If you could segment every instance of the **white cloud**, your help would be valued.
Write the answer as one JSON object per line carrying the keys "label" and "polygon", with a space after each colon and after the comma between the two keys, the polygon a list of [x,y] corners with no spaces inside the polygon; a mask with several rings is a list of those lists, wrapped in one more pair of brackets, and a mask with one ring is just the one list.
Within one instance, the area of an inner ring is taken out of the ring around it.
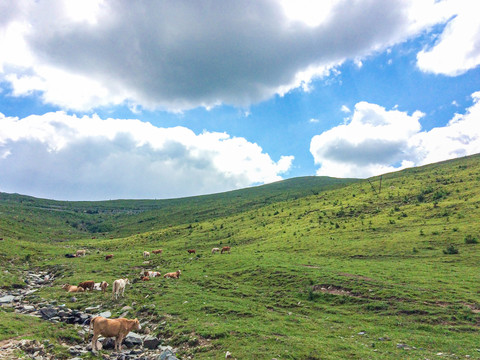
{"label": "white cloud", "polygon": [[298,87],[310,91],[312,78],[326,76],[347,59],[359,59],[408,39],[451,15],[452,10],[433,0],[369,0],[355,1],[343,0],[318,2],[281,0],[213,1],[208,3],[167,1],[163,2],[116,0],[90,0],[77,9],[69,0],[39,1],[19,0],[0,7],[1,18],[0,23],[0,79],[12,84],[15,96],[24,96],[39,90],[45,102],[73,110],[89,110],[98,106],[126,103],[147,108],[162,108],[179,111],[199,106],[210,107],[223,103],[244,107]]}
{"label": "white cloud", "polygon": [[479,9],[478,2],[470,0],[456,0],[452,1],[446,1],[444,5],[450,7],[452,12],[455,16],[447,25],[443,32],[439,37],[434,46],[423,50],[417,54],[417,63],[419,68],[424,71],[451,76],[456,76],[462,74],[471,69],[477,67],[480,63],[480,22],[478,16]]}
{"label": "white cloud", "polygon": [[341,110],[342,112],[346,113],[350,113],[351,111],[346,105],[342,105]]}
{"label": "white cloud", "polygon": [[458,114],[444,127],[438,127],[422,133],[419,120],[425,115],[418,110],[411,115],[397,110],[387,110],[379,105],[362,102],[356,104],[352,119],[349,123],[335,127],[323,133],[312,138],[310,148],[316,164],[320,165],[316,175],[326,175],[340,177],[367,177],[397,170],[413,166],[417,166],[480,152],[480,91],[471,95],[475,103],[462,115]]}
{"label": "white cloud", "polygon": [[19,119],[0,115],[0,166],[2,173],[0,180],[0,191],[21,193],[43,197],[74,200],[79,199],[87,200],[122,198],[170,198],[223,191],[280,180],[282,174],[289,170],[293,160],[293,156],[282,156],[278,162],[273,161],[268,154],[264,153],[261,147],[242,138],[231,137],[227,134],[206,132],[197,135],[186,127],[159,128],[139,120],[101,119],[96,115],[79,118],[59,112]]}

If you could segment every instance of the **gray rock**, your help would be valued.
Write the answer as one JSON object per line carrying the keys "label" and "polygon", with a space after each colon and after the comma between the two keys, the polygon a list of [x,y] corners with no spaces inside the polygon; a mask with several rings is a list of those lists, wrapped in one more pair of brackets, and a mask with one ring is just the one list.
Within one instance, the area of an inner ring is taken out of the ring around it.
{"label": "gray rock", "polygon": [[31,305],[24,305],[23,307],[23,311],[24,310],[28,312],[36,310],[35,309],[35,307]]}
{"label": "gray rock", "polygon": [[97,310],[100,309],[100,305],[96,305],[98,306],[94,306],[85,308],[85,312],[89,313],[95,311],[93,310]]}
{"label": "gray rock", "polygon": [[157,356],[156,360],[179,360],[171,350],[167,349],[168,350],[164,350],[159,356]]}
{"label": "gray rock", "polygon": [[141,336],[133,332],[129,332],[125,338],[123,342],[128,348],[131,348],[135,346],[142,346],[143,343],[142,338]]}
{"label": "gray rock", "polygon": [[107,311],[100,313],[96,316],[101,316],[107,318],[111,317],[111,313],[110,311]]}
{"label": "gray rock", "polygon": [[113,349],[115,344],[114,338],[101,338],[98,340],[102,345],[103,349],[108,350]]}
{"label": "gray rock", "polygon": [[58,313],[56,309],[49,307],[47,308],[43,308],[39,310],[39,312],[43,319],[47,320],[57,315],[57,313]]}
{"label": "gray rock", "polygon": [[11,295],[7,295],[5,296],[0,298],[0,304],[13,302],[15,297]]}
{"label": "gray rock", "polygon": [[143,342],[143,346],[146,348],[151,349],[155,349],[160,345],[160,341],[158,338],[151,336],[146,336]]}

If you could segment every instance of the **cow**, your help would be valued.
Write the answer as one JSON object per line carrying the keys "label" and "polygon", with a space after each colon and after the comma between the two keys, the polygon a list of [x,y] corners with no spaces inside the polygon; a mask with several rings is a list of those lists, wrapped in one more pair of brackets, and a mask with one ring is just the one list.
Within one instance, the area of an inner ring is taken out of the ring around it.
{"label": "cow", "polygon": [[94,290],[103,291],[104,294],[106,292],[106,288],[107,288],[109,284],[105,281],[100,282],[102,283],[95,283],[94,288]]}
{"label": "cow", "polygon": [[85,290],[93,290],[94,288],[95,282],[93,281],[84,281],[79,284],[78,287],[82,287]]}
{"label": "cow", "polygon": [[222,255],[225,251],[226,252],[230,253],[231,248],[228,246],[224,246],[223,248],[222,246],[221,253]]}
{"label": "cow", "polygon": [[115,344],[114,349],[121,352],[121,345],[123,340],[130,331],[135,330],[140,330],[141,326],[137,318],[132,320],[124,318],[113,319],[109,319],[99,316],[93,318],[90,322],[89,333],[93,328],[92,349],[94,351],[98,351],[97,346],[97,340],[100,335],[104,337],[115,337]]}
{"label": "cow", "polygon": [[149,258],[150,257],[150,253],[148,251],[144,251],[143,253],[143,257],[145,258]]}
{"label": "cow", "polygon": [[143,275],[149,277],[157,277],[161,276],[161,273],[156,271],[144,271]]}
{"label": "cow", "polygon": [[220,249],[218,248],[212,248],[211,253],[213,254],[220,251]]}
{"label": "cow", "polygon": [[105,260],[107,260],[112,259],[114,255],[113,254],[109,254],[105,256]]}
{"label": "cow", "polygon": [[106,293],[106,290],[109,284],[105,281],[102,281],[100,285],[100,287],[103,293]]}
{"label": "cow", "polygon": [[195,254],[196,252],[196,250],[194,249],[190,249],[186,251],[190,254]]}
{"label": "cow", "polygon": [[82,249],[84,250],[77,250],[76,253],[76,257],[85,256],[86,254],[86,250]]}
{"label": "cow", "polygon": [[112,299],[117,299],[121,292],[122,297],[124,297],[124,292],[126,284],[130,283],[129,282],[128,278],[124,278],[126,279],[118,279],[113,282],[112,289]]}
{"label": "cow", "polygon": [[73,285],[65,284],[62,286],[62,290],[63,289],[70,293],[73,292],[83,292],[85,291],[83,287],[78,287]]}
{"label": "cow", "polygon": [[163,251],[163,249],[156,249],[158,250],[153,250],[152,253],[155,254],[161,254]]}
{"label": "cow", "polygon": [[182,270],[177,270],[176,272],[172,272],[164,274],[164,278],[174,278],[178,279],[180,277],[181,271]]}

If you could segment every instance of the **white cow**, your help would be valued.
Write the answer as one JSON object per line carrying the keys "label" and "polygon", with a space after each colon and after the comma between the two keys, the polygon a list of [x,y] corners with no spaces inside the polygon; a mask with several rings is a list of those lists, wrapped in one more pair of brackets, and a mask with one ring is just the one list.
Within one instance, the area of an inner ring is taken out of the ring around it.
{"label": "white cow", "polygon": [[112,299],[117,299],[121,292],[122,297],[124,297],[124,292],[126,284],[130,283],[129,282],[128,278],[124,278],[126,279],[118,279],[113,282],[112,289]]}
{"label": "white cow", "polygon": [[150,253],[148,251],[144,251],[143,254],[143,256],[145,259],[150,257]]}

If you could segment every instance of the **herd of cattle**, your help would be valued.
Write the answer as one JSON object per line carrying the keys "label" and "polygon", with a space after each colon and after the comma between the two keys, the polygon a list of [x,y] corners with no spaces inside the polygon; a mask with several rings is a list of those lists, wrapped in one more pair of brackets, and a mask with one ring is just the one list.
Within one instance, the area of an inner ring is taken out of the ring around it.
{"label": "herd of cattle", "polygon": [[[97,340],[100,335],[106,337],[115,337],[115,350],[121,351],[121,343],[129,331],[142,329],[138,319],[131,320],[126,318],[108,319],[98,316],[91,320],[90,325],[90,331],[93,330],[92,349],[97,351]],[[68,284],[61,285],[63,289],[70,293],[75,292],[82,292],[96,290],[101,290],[104,294],[109,284],[105,281],[96,284],[93,280],[80,282],[77,286]],[[121,295],[123,298],[126,285],[130,283],[128,278],[122,278],[114,281],[112,285],[112,299],[117,299]],[[161,273],[156,271],[146,271],[142,269],[140,276],[142,281],[148,281],[152,278],[161,276]],[[178,270],[175,272],[164,273],[164,278],[168,278],[179,279],[182,270]],[[226,252],[230,253],[231,248],[225,245],[222,249],[218,248],[212,248],[211,253],[214,254],[220,251],[221,255]],[[66,254],[65,257],[82,257],[86,255],[86,250],[77,250],[75,254]],[[144,250],[143,255],[145,260],[150,257],[150,252]],[[188,254],[196,254],[196,249],[187,249]],[[151,251],[155,255],[163,253],[161,249]],[[113,258],[114,254],[109,254],[105,256],[105,260],[109,260]]]}

